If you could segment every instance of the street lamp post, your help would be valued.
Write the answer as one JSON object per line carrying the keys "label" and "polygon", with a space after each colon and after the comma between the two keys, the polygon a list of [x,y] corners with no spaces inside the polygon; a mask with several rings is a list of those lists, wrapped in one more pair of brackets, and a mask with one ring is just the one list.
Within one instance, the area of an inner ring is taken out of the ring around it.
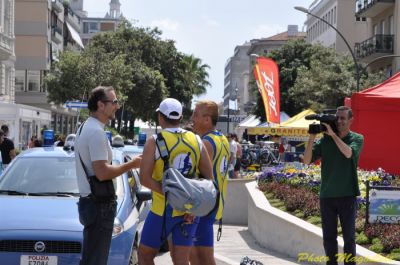
{"label": "street lamp post", "polygon": [[309,10],[303,7],[297,6],[295,7],[293,7],[297,10],[307,14],[318,19],[322,21],[328,25],[338,33],[341,38],[342,38],[349,50],[351,54],[355,65],[356,75],[356,89],[357,93],[359,91],[360,81],[360,68],[358,64],[357,60],[353,51],[349,44],[345,38],[339,30],[334,26],[330,23],[324,19],[310,12],[309,11]]}
{"label": "street lamp post", "polygon": [[227,135],[228,135],[230,130],[229,126],[230,118],[230,105],[229,107],[230,103],[230,95],[228,98],[228,104],[227,119]]}
{"label": "street lamp post", "polygon": [[[227,124],[227,134],[229,134],[230,130],[230,126],[229,128],[230,122],[230,105],[231,95],[229,94],[228,100],[228,104],[227,119],[228,119]],[[235,85],[235,98],[236,96],[235,101],[237,98],[238,89],[237,86],[237,82]],[[235,112],[236,110],[236,104],[235,106]],[[234,113],[235,117],[237,116]]]}

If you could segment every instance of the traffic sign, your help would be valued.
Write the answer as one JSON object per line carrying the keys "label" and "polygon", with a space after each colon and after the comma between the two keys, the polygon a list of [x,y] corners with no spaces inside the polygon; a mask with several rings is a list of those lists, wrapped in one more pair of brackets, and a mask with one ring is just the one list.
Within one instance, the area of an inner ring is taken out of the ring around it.
{"label": "traffic sign", "polygon": [[87,102],[73,101],[68,101],[64,103],[67,108],[87,108],[88,106]]}

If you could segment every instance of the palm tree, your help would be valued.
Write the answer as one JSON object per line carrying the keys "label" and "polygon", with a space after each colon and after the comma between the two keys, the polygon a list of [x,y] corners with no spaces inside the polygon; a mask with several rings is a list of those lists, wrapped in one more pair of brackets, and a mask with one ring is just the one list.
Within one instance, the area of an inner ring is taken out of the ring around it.
{"label": "palm tree", "polygon": [[206,93],[207,88],[210,84],[208,80],[209,75],[207,71],[210,67],[210,66],[206,64],[202,64],[202,60],[193,56],[195,55],[184,55],[181,61],[181,73],[182,81],[184,85],[186,90],[188,90],[192,98],[193,94],[197,96]]}

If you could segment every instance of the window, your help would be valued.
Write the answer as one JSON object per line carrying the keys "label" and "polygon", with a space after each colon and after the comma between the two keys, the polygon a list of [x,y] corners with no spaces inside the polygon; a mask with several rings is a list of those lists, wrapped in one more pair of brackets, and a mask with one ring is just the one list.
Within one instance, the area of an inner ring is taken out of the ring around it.
{"label": "window", "polygon": [[336,22],[336,5],[334,8],[333,21],[335,25]]}
{"label": "window", "polygon": [[99,26],[97,22],[89,22],[89,33],[95,33],[99,31]]}
{"label": "window", "polygon": [[40,90],[40,71],[28,71],[27,73],[28,91],[34,91],[39,92]]}
{"label": "window", "polygon": [[83,22],[83,33],[87,34],[88,32],[89,34],[89,23],[87,22]]}
{"label": "window", "polygon": [[4,12],[5,14],[4,9],[4,0],[0,0],[0,17],[1,15],[0,20],[0,32],[4,32]]}
{"label": "window", "polygon": [[10,14],[11,8],[10,1],[5,1],[4,4],[4,24],[4,31],[3,31],[5,35],[10,36],[12,35],[11,30],[11,22],[12,24],[11,17],[11,12]]}
{"label": "window", "polygon": [[23,70],[16,70],[15,73],[15,91],[25,91],[25,71]]}
{"label": "window", "polygon": [[11,89],[10,85],[11,81],[10,78],[11,80],[11,69],[8,67],[6,67],[5,72],[5,76],[4,81],[5,79],[5,94],[7,95],[11,95]]}
{"label": "window", "polygon": [[388,34],[393,35],[394,33],[394,18],[392,14],[390,17],[389,15],[388,22]]}
{"label": "window", "polygon": [[380,32],[378,33],[382,34],[385,34],[385,20],[383,20],[380,22],[380,26],[379,30]]}

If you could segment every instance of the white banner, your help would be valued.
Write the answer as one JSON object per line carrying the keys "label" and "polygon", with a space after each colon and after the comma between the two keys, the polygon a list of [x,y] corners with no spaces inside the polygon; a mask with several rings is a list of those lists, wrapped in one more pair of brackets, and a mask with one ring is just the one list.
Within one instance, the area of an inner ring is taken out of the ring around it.
{"label": "white banner", "polygon": [[238,110],[238,104],[237,100],[229,100],[229,109],[234,110]]}
{"label": "white banner", "polygon": [[393,223],[400,224],[400,192],[396,190],[379,190],[371,189],[369,198],[370,202],[369,209],[369,223]]}

